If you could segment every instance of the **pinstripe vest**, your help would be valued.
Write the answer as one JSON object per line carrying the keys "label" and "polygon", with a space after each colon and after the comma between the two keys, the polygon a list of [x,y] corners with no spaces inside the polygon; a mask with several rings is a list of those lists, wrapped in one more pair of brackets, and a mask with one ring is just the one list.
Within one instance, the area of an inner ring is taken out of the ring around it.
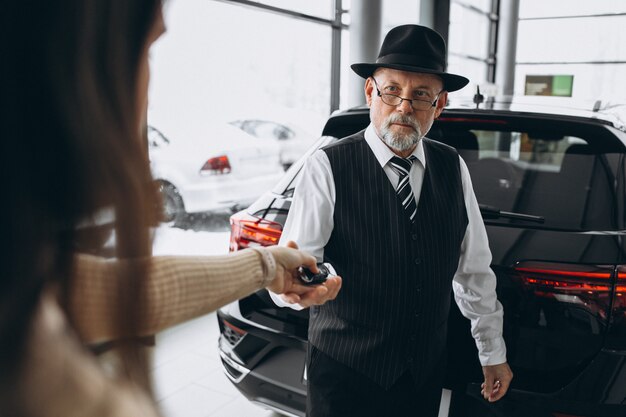
{"label": "pinstripe vest", "polygon": [[336,360],[363,374],[385,388],[389,388],[405,371],[410,370],[418,383],[422,375],[426,375],[444,350],[452,280],[458,266],[461,245],[468,222],[463,195],[458,156],[452,147],[424,138],[424,146],[427,163],[415,222],[411,223],[388,178],[364,138],[362,131],[324,149],[330,161],[336,189],[333,231],[324,251],[324,261],[332,264],[343,279],[342,288],[336,300],[310,310],[309,340],[314,346]]}

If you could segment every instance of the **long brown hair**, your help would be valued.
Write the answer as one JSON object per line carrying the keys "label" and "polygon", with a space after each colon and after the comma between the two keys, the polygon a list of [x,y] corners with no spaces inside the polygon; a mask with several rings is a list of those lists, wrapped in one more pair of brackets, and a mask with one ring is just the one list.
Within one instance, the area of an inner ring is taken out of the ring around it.
{"label": "long brown hair", "polygon": [[[21,0],[7,3],[0,14],[0,104],[0,132],[3,200],[0,213],[1,258],[0,263],[0,388],[10,384],[10,376],[18,371],[27,331],[43,289],[54,283],[60,288],[62,306],[66,308],[72,285],[72,259],[76,251],[76,225],[91,218],[101,209],[111,209],[115,212],[116,255],[121,258],[142,258],[150,255],[149,225],[153,223],[156,199],[151,180],[145,141],[141,140],[138,125],[139,109],[136,85],[140,59],[145,50],[147,36],[161,7],[161,0]],[[147,275],[144,264],[140,263],[133,270],[127,269],[124,278],[129,283],[121,294],[123,307],[115,319],[121,334],[135,335],[141,309],[137,302]],[[131,379],[147,384],[147,368],[141,351],[131,343],[122,350],[121,356]]]}

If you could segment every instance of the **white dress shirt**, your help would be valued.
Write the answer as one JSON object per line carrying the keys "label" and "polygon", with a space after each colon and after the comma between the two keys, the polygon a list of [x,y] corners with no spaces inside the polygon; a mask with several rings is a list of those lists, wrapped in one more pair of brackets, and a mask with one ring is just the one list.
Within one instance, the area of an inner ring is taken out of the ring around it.
{"label": "white dress shirt", "polygon": [[[502,337],[503,309],[496,297],[496,278],[490,267],[491,255],[486,232],[476,198],[473,191],[469,171],[463,159],[459,157],[462,185],[468,220],[468,224],[461,248],[459,264],[453,280],[453,288],[455,299],[463,315],[471,320],[471,331],[478,348],[480,361],[483,366],[500,364],[506,362],[506,347]],[[309,157],[304,166],[294,193],[294,197],[279,244],[285,245],[290,240],[296,242],[300,248],[316,257],[319,263],[323,260],[324,250],[333,230],[333,217],[336,194],[333,174],[330,163],[325,152],[319,149]],[[394,154],[377,135],[371,123],[365,131],[365,139],[395,189],[399,178],[389,163]],[[419,202],[426,163],[423,144],[421,140],[413,153],[418,160],[412,164],[410,172],[410,183],[417,202]],[[300,305],[287,303],[277,295],[270,293],[277,306],[303,309]]]}

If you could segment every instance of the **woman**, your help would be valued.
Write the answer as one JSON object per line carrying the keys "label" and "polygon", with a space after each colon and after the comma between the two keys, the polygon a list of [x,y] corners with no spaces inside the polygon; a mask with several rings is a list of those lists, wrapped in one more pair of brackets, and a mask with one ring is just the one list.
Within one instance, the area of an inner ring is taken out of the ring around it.
{"label": "woman", "polygon": [[[295,249],[272,247],[218,257],[151,257],[150,228],[158,223],[158,194],[152,185],[143,130],[147,101],[149,47],[164,31],[160,0],[23,0],[4,5],[0,18],[2,103],[0,121],[2,128],[2,165],[6,170],[4,189],[9,201],[2,203],[2,254],[0,281],[0,416],[158,416],[151,394],[146,357],[138,338],[207,312],[265,286],[297,300],[321,302],[335,297],[341,283],[337,277],[314,289],[299,285],[293,276],[301,264],[315,269],[315,259]],[[116,233],[116,259],[109,261],[78,253],[77,227],[105,210],[114,213]],[[84,347],[86,343],[117,340],[118,365],[104,370]]]}

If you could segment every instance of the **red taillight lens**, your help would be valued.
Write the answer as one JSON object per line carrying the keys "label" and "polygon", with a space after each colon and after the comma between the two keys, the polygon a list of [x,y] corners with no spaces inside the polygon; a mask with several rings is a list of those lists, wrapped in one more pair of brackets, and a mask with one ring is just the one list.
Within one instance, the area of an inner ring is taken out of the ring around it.
{"label": "red taillight lens", "polygon": [[244,330],[236,326],[225,320],[223,320],[224,325],[231,329],[233,331],[237,334],[241,336],[245,335],[247,332]]}
{"label": "red taillight lens", "polygon": [[244,248],[258,246],[271,246],[277,244],[282,233],[282,225],[278,223],[248,215],[244,213],[239,213],[232,216],[230,220],[231,226],[230,251],[233,252]]}
{"label": "red taillight lens", "polygon": [[598,316],[602,319],[606,319],[610,308],[613,287],[614,265],[586,265],[528,261],[518,263],[514,268],[517,277],[527,291],[531,291],[535,297],[549,298],[561,303],[574,304]]}
{"label": "red taillight lens", "polygon": [[624,325],[625,330],[626,328],[626,265],[620,265],[618,268],[616,285],[615,288],[615,294],[613,306],[613,313],[616,321],[620,320]]}
{"label": "red taillight lens", "polygon": [[515,267],[515,269],[521,277],[524,283],[536,287],[547,287],[559,292],[586,291],[601,291],[610,290],[611,284],[611,278],[613,267],[605,267],[578,265],[550,265],[542,264],[529,266],[530,263],[523,263]]}
{"label": "red taillight lens", "polygon": [[618,267],[618,277],[616,289],[617,292],[626,292],[626,265],[622,265]]}
{"label": "red taillight lens", "polygon": [[229,174],[231,171],[231,166],[228,158],[225,154],[217,157],[209,158],[204,164],[200,171],[203,174],[216,175],[225,174]]}
{"label": "red taillight lens", "polygon": [[553,288],[560,291],[581,290],[601,290],[612,287],[611,278],[613,274],[614,267],[610,265],[606,266],[573,264],[560,264],[556,263],[528,261],[518,263],[514,268],[521,278],[524,283],[533,286],[543,286]]}
{"label": "red taillight lens", "polygon": [[246,331],[240,328],[221,318],[220,319],[220,328],[222,336],[224,341],[228,342],[232,347],[236,346],[247,333]]}

